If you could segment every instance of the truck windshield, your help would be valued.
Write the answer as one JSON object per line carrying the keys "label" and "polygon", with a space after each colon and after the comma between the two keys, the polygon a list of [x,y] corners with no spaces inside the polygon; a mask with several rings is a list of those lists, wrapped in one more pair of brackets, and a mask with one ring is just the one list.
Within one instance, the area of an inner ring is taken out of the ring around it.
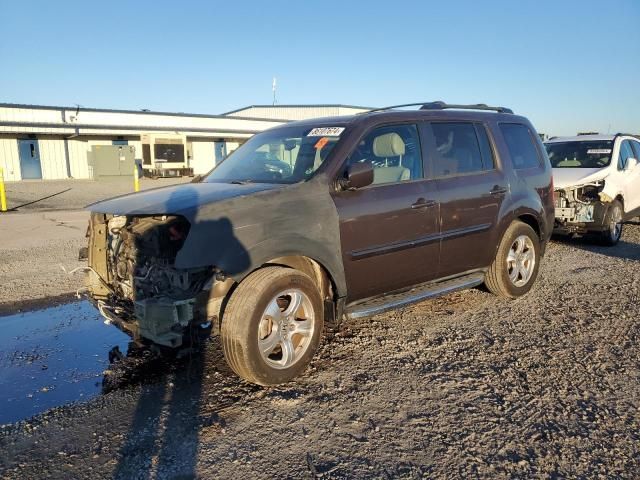
{"label": "truck windshield", "polygon": [[272,129],[255,135],[212,170],[202,181],[206,182],[243,183],[295,183],[306,180],[312,176],[326,159],[346,129],[338,124],[326,127],[296,126]]}
{"label": "truck windshield", "polygon": [[568,142],[553,142],[545,144],[549,159],[553,168],[601,168],[610,165],[613,146],[613,141],[570,141]]}

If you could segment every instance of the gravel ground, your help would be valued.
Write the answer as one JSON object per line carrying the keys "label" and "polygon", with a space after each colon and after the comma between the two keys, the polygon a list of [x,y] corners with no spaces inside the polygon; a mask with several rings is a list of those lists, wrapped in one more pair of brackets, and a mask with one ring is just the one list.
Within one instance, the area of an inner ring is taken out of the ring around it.
{"label": "gravel ground", "polygon": [[[129,177],[116,177],[98,181],[86,180],[57,180],[6,182],[6,190],[8,209],[12,209],[22,205],[18,210],[22,212],[38,210],[61,210],[80,209],[92,203],[115,196],[133,192],[133,180]],[[153,180],[146,178],[140,179],[140,186],[141,190],[188,182],[191,178],[169,178]],[[30,203],[39,200],[35,203]]]}
{"label": "gravel ground", "polygon": [[[100,181],[76,180],[8,182],[6,186],[8,205],[10,209],[62,192],[57,195],[0,215],[0,315],[8,314],[46,304],[69,300],[82,285],[82,275],[69,276],[60,268],[61,264],[69,270],[86,264],[78,262],[79,247],[86,246],[85,234],[89,214],[80,210],[90,203],[131,192],[133,188],[131,178],[113,178]],[[187,182],[189,178],[151,180],[141,179],[141,190]]]}
{"label": "gravel ground", "polygon": [[15,313],[25,308],[54,303],[53,299],[63,300],[73,298],[73,293],[82,286],[82,274],[68,275],[62,270],[61,265],[68,270],[87,264],[78,260],[79,248],[86,245],[85,233],[87,228],[88,214],[83,211],[56,211],[0,214],[0,315]]}
{"label": "gravel ground", "polygon": [[613,248],[599,247],[587,241],[553,242],[548,249],[536,287],[528,296],[514,301],[499,300],[482,290],[465,291],[388,314],[348,323],[331,341],[326,342],[304,378],[276,389],[250,386],[233,377],[223,363],[218,344],[213,340],[204,352],[180,363],[160,367],[142,359],[134,370],[137,380],[111,373],[113,391],[87,403],[64,406],[31,420],[0,428],[0,478],[350,478],[537,478],[638,478],[640,474],[640,287],[640,226],[626,226],[622,243]]}

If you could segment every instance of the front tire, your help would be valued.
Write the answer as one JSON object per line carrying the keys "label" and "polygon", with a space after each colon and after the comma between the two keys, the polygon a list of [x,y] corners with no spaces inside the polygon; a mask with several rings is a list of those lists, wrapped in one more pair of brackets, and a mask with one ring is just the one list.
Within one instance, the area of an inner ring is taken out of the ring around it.
{"label": "front tire", "polygon": [[615,246],[619,241],[622,235],[623,226],[622,222],[623,216],[623,209],[622,205],[618,200],[614,200],[610,205],[604,217],[603,222],[604,226],[607,227],[600,235],[601,244],[608,246]]}
{"label": "front tire", "polygon": [[540,259],[540,240],[535,231],[528,225],[521,221],[514,221],[506,230],[498,248],[496,256],[485,277],[485,285],[491,292],[500,297],[514,299],[527,293],[533,286],[538,274]]}
{"label": "front tire", "polygon": [[261,385],[274,385],[288,382],[301,374],[310,362],[319,345],[323,329],[323,302],[318,289],[310,277],[294,269],[278,267],[265,267],[253,273],[240,283],[233,293],[225,310],[221,328],[221,341],[226,361],[234,372],[247,381]]}

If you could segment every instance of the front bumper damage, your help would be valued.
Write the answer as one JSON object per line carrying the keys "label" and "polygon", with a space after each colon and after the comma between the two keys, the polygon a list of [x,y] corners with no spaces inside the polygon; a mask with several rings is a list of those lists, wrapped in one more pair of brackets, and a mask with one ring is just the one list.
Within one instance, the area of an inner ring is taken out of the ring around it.
{"label": "front bumper damage", "polygon": [[604,182],[595,182],[591,184],[556,189],[554,193],[555,203],[555,220],[553,232],[557,234],[584,234],[592,232],[602,232],[609,228],[605,222],[606,214],[613,199],[603,192]]}
{"label": "front bumper damage", "polygon": [[160,345],[173,348],[197,341],[211,334],[218,324],[221,303],[217,296],[223,286],[227,285],[226,279],[213,268],[177,269],[174,264],[176,255],[188,234],[189,224],[184,218],[177,216],[145,216],[137,217],[117,216],[93,213],[91,217],[88,232],[89,241],[88,258],[89,264],[85,281],[90,301],[95,305],[107,323],[115,325],[139,343],[151,342]]}

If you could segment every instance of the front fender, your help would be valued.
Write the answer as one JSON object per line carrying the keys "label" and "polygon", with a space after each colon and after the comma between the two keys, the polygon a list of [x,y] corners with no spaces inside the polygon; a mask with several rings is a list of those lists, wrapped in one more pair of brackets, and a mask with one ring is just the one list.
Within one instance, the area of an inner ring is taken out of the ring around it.
{"label": "front fender", "polygon": [[233,208],[226,209],[222,204],[202,205],[192,220],[190,231],[184,244],[176,258],[176,268],[193,268],[205,266],[215,267],[238,282],[248,274],[268,261],[278,257],[296,255],[309,257],[323,265],[333,278],[339,297],[347,294],[342,258],[337,211],[326,186],[319,182],[315,185],[310,182],[275,191],[263,196],[249,196],[236,203]]}
{"label": "front fender", "polygon": [[[252,247],[248,251],[250,260],[249,267],[243,271],[233,275],[234,280],[240,281],[253,271],[277,257],[297,256],[310,258],[326,269],[335,284],[338,296],[346,296],[346,282],[340,254],[333,250],[334,245],[324,243],[296,234],[271,238]],[[235,260],[230,258],[228,266],[225,261],[226,268],[233,268]]]}

